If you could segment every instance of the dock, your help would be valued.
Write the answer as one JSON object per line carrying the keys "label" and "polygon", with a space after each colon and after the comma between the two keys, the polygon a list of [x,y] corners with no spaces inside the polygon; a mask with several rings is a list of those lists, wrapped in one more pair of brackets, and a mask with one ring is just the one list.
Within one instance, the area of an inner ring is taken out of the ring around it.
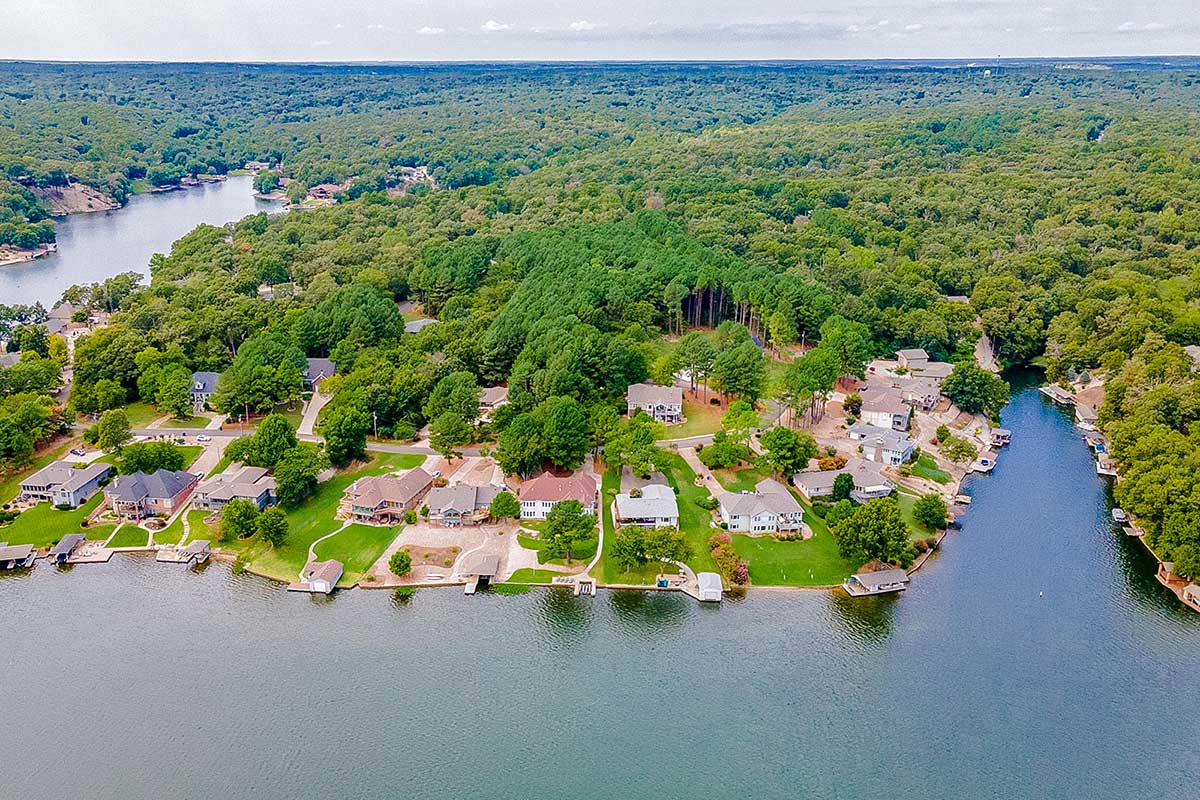
{"label": "dock", "polygon": [[1074,395],[1066,390],[1054,384],[1039,387],[1040,392],[1048,397],[1056,403],[1062,405],[1073,406],[1075,403]]}
{"label": "dock", "polygon": [[160,548],[156,553],[156,561],[167,563],[201,564],[207,561],[212,553],[208,540],[195,540],[181,547],[175,546]]}
{"label": "dock", "polygon": [[907,589],[909,584],[909,577],[906,571],[902,569],[887,569],[871,572],[857,573],[849,577],[842,587],[853,597],[869,596],[903,591]]}

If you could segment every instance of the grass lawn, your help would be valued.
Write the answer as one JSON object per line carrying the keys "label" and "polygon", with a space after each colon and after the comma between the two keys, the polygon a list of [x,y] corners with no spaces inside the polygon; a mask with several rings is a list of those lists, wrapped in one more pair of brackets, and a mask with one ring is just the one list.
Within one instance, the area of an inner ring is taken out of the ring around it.
{"label": "grass lawn", "polygon": [[[718,405],[706,405],[703,401],[703,389],[699,400],[693,400],[685,390],[683,405],[683,410],[686,421],[681,424],[666,426],[664,437],[668,439],[676,439],[715,433],[721,429],[721,422],[726,410]],[[716,396],[710,390],[710,397]]]}
{"label": "grass lawn", "polygon": [[149,535],[147,531],[134,525],[124,525],[109,542],[109,547],[146,547],[149,540]]}
{"label": "grass lawn", "polygon": [[[599,571],[599,578],[605,583],[652,585],[659,569],[657,564],[647,564],[628,571],[622,571],[620,566],[610,557],[610,549],[605,551],[597,567]],[[604,526],[606,541],[610,548],[615,540],[615,529],[611,512],[612,497],[611,491],[620,492],[620,469],[605,469],[602,475],[601,490],[602,522]],[[529,570],[518,570],[519,574]]]}
{"label": "grass lawn", "polygon": [[543,564],[550,563],[565,566],[574,566],[580,563],[587,564],[595,554],[598,543],[598,537],[588,539],[577,543],[572,550],[572,559],[569,565],[565,558],[551,558],[543,553],[544,542],[539,539],[523,534],[518,534],[518,541],[521,546],[527,549],[538,551],[538,563]]}
{"label": "grass lawn", "polygon": [[[216,538],[216,530],[211,530],[203,521],[209,512],[197,509],[192,509],[186,512],[189,524],[190,535],[188,540],[207,539],[211,541]],[[180,542],[183,532],[183,515],[179,515],[166,529],[154,533],[154,540],[156,544],[175,544]]]}
{"label": "grass lawn", "polygon": [[554,577],[564,574],[558,572],[528,568],[522,568],[515,571],[506,583],[513,583],[517,584],[526,583],[551,583]]}
{"label": "grass lawn", "polygon": [[344,564],[344,573],[338,585],[350,586],[358,582],[366,571],[382,554],[399,533],[403,526],[391,527],[382,527],[359,524],[354,524],[318,545],[315,550],[316,556],[320,560],[335,558]]}
{"label": "grass lawn", "polygon": [[145,428],[148,424],[160,418],[166,414],[150,404],[142,402],[134,402],[123,407],[130,424],[130,428],[137,429]]}
{"label": "grass lawn", "polygon": [[764,479],[774,477],[769,470],[753,465],[737,468],[713,470],[713,474],[726,489],[732,492],[753,491],[757,483]]}
{"label": "grass lawn", "polygon": [[770,536],[757,537],[735,534],[732,538],[733,549],[747,561],[752,583],[759,585],[817,586],[839,584],[854,571],[855,565],[841,558],[835,540],[824,520],[813,513],[811,507],[797,497],[804,510],[804,521],[813,531],[813,537],[806,541],[779,541]]}
{"label": "grass lawn", "polygon": [[297,429],[303,418],[303,405],[300,401],[296,401],[294,408],[290,407],[289,403],[281,403],[273,409],[273,413],[278,413],[284,415],[292,425],[293,429]]}
{"label": "grass lawn", "polygon": [[69,449],[78,445],[81,440],[79,437],[72,437],[57,444],[38,457],[34,458],[27,467],[7,474],[0,481],[0,503],[8,503],[16,497],[20,490],[20,483],[26,477],[54,461],[61,460],[63,456],[67,454]]}
{"label": "grass lawn", "polygon": [[[320,485],[316,494],[299,506],[287,511],[289,526],[288,537],[282,546],[270,548],[261,553],[247,552],[244,557],[254,571],[281,580],[294,581],[307,560],[307,551],[313,541],[336,530],[343,524],[335,518],[336,509],[346,487],[361,475],[381,474],[403,468],[412,468],[423,462],[425,457],[421,455],[380,453],[368,464],[360,469],[342,472]],[[321,549],[322,558],[335,558],[345,563],[347,572],[351,572],[352,564],[346,558],[362,558],[361,552],[356,549],[363,539],[352,534],[346,539],[350,546],[344,554],[340,541],[341,535],[329,541],[329,546]],[[379,549],[379,553],[395,536],[391,534]],[[381,537],[393,529],[377,529]]]}
{"label": "grass lawn", "polygon": [[173,418],[164,423],[161,427],[167,429],[201,429],[206,427],[210,421],[209,418],[200,416],[193,416],[186,419],[179,419]]}
{"label": "grass lawn", "polygon": [[910,531],[910,540],[931,536],[934,532],[922,524],[916,521],[913,515],[913,508],[919,496],[897,488],[894,496],[900,508],[901,514]]}
{"label": "grass lawn", "polygon": [[927,454],[922,454],[916,462],[911,465],[912,474],[941,484],[949,483],[951,479],[951,475],[939,468],[933,458]]}
{"label": "grass lawn", "polygon": [[[23,544],[31,544],[37,547],[44,547],[56,542],[65,535],[73,533],[85,533],[90,540],[101,535],[94,529],[86,529],[81,527],[79,523],[101,503],[104,494],[98,491],[89,501],[79,508],[69,511],[60,511],[55,509],[48,503],[42,503],[21,513],[17,518],[7,525],[0,527],[0,541],[5,541],[12,545]],[[108,533],[113,529],[109,526]]]}

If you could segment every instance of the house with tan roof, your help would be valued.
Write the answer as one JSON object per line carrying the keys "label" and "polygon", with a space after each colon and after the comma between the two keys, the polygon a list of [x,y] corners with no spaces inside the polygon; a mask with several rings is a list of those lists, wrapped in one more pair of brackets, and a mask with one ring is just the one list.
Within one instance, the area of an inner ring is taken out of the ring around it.
{"label": "house with tan roof", "polygon": [[199,484],[196,489],[193,499],[193,505],[199,509],[212,511],[221,510],[230,500],[243,499],[256,503],[260,511],[275,501],[276,480],[269,475],[267,468],[238,465],[233,465],[230,469]]}
{"label": "house with tan roof", "polygon": [[639,408],[656,421],[666,423],[675,423],[682,420],[682,407],[683,397],[682,388],[675,386],[662,386],[646,383],[637,383],[629,386],[627,392],[627,401],[628,413],[632,416]]}
{"label": "house with tan roof", "polygon": [[775,480],[767,478],[759,482],[753,492],[725,493],[719,500],[718,512],[728,530],[755,533],[771,533],[800,530],[803,525],[803,508],[784,486]]}
{"label": "house with tan roof", "polygon": [[862,405],[860,418],[863,423],[877,427],[901,431],[907,429],[912,409],[905,401],[901,393],[891,389],[873,390],[862,393]]}
{"label": "house with tan roof", "polygon": [[893,490],[893,484],[883,473],[881,466],[865,459],[853,458],[843,468],[832,470],[798,472],[793,477],[793,483],[797,490],[808,500],[832,495],[834,484],[839,475],[848,474],[853,480],[853,488],[850,494],[850,498],[860,503],[864,503],[871,499],[888,496]]}
{"label": "house with tan roof", "polygon": [[400,522],[407,511],[416,509],[431,488],[434,480],[432,475],[418,466],[399,477],[389,475],[360,477],[346,489],[339,509],[340,514],[361,523],[388,525]]}
{"label": "house with tan roof", "polygon": [[565,500],[578,500],[586,513],[595,515],[597,508],[597,496],[598,488],[595,478],[588,474],[580,472],[562,478],[546,472],[521,485],[519,493],[521,519],[545,519],[554,506]]}

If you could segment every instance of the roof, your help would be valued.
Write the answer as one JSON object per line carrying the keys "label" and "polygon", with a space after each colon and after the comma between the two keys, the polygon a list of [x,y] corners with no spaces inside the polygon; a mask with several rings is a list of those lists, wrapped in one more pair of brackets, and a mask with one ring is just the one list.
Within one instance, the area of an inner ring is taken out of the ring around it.
{"label": "roof", "polygon": [[1185,352],[1191,359],[1196,366],[1200,368],[1200,345],[1188,345],[1183,348]]}
{"label": "roof", "polygon": [[408,503],[431,485],[434,477],[418,466],[398,478],[391,476],[370,476],[358,479],[345,491],[355,505],[371,508],[377,508],[385,502]]}
{"label": "roof", "polygon": [[993,428],[991,432],[994,435],[1007,436],[1011,436],[1011,430],[1002,428]]}
{"label": "roof", "polygon": [[723,591],[723,585],[721,577],[718,573],[712,572],[701,572],[697,574],[698,583],[698,587],[701,593],[707,590],[715,590],[719,592]]}
{"label": "roof", "polygon": [[803,509],[799,503],[782,484],[770,478],[761,480],[756,486],[754,492],[744,492],[728,495],[721,501],[728,515],[735,516],[745,515],[754,516],[762,513],[783,514],[801,513]]}
{"label": "roof", "polygon": [[425,501],[431,512],[438,513],[445,513],[449,511],[456,511],[469,514],[480,508],[486,508],[501,490],[492,486],[478,486],[461,483],[451,486],[436,488],[431,491]]}
{"label": "roof", "polygon": [[233,472],[228,471],[206,480],[197,487],[197,494],[205,494],[214,499],[221,500],[229,500],[235,498],[257,499],[265,491],[273,491],[277,488],[275,479],[268,474],[268,470],[261,467],[244,466]]}
{"label": "roof", "polygon": [[108,474],[112,469],[111,465],[101,462],[93,463],[81,468],[76,468],[73,463],[65,461],[57,461],[50,464],[22,481],[22,485],[45,485],[54,488],[61,488],[72,492],[84,486],[97,478]]}
{"label": "roof", "polygon": [[911,411],[910,407],[906,404],[898,391],[892,390],[873,390],[862,394],[862,411],[880,412],[895,415],[908,415]]}
{"label": "roof", "polygon": [[898,349],[896,353],[898,358],[904,358],[908,360],[928,360],[929,357],[927,352],[923,348]]}
{"label": "roof", "polygon": [[480,403],[484,405],[494,406],[507,400],[508,398],[508,388],[505,386],[496,386],[482,389],[480,393]]}
{"label": "roof", "polygon": [[21,357],[20,351],[8,352],[0,353],[0,367],[8,368],[18,363]]}
{"label": "roof", "polygon": [[945,362],[931,361],[920,367],[916,368],[916,372],[922,377],[940,380],[947,378],[953,372],[954,368],[952,364]]}
{"label": "roof", "polygon": [[876,446],[881,446],[885,449],[902,452],[915,444],[913,440],[902,432],[861,423],[857,423],[849,428],[849,433],[862,441],[865,445]]}
{"label": "roof", "polygon": [[331,585],[336,583],[340,578],[343,572],[343,564],[336,560],[331,559],[326,561],[316,562],[311,562],[305,566],[304,573],[309,583],[319,580],[323,580]]}
{"label": "roof", "polygon": [[57,319],[70,321],[76,312],[80,309],[70,303],[61,303],[49,311],[47,315],[49,319]]}
{"label": "roof", "polygon": [[682,405],[683,395],[682,387],[673,386],[660,386],[655,384],[637,383],[629,386],[627,392],[627,401],[629,405],[637,406],[652,405],[666,405],[671,406]]}
{"label": "roof", "polygon": [[209,552],[211,548],[209,540],[199,539],[201,540],[190,540],[180,551],[181,555],[189,556]]}
{"label": "roof", "polygon": [[305,378],[310,382],[315,382],[333,376],[336,372],[336,364],[331,359],[325,358],[308,358],[307,362]]}
{"label": "roof", "polygon": [[849,460],[844,468],[834,470],[801,472],[795,474],[793,479],[797,486],[801,485],[810,491],[830,491],[838,475],[845,474],[851,475],[856,489],[866,489],[884,485],[892,486],[892,482],[883,474],[882,470],[876,463],[859,458]]}
{"label": "roof", "polygon": [[120,501],[135,502],[147,499],[164,499],[171,498],[197,481],[197,476],[185,471],[157,470],[148,474],[140,471],[126,476],[120,476],[105,490],[105,494]]}
{"label": "roof", "polygon": [[616,494],[616,503],[618,516],[623,519],[658,518],[677,518],[679,515],[677,498],[671,486],[657,484],[644,486],[640,497],[634,497],[626,493]]}
{"label": "roof", "polygon": [[85,540],[85,536],[81,534],[68,534],[52,547],[49,552],[50,556],[69,555],[79,544]]}
{"label": "roof", "polygon": [[463,557],[463,565],[458,571],[460,575],[476,575],[488,577],[496,575],[499,569],[499,558],[497,554],[471,553]]}
{"label": "roof", "polygon": [[215,393],[218,381],[221,373],[205,371],[203,372],[194,372],[192,375],[192,392],[210,394]]}
{"label": "roof", "polygon": [[428,326],[438,323],[438,320],[430,318],[418,318],[418,319],[407,321],[404,327],[406,333],[418,333]]}
{"label": "roof", "polygon": [[595,479],[586,473],[578,472],[566,477],[559,477],[547,472],[545,472],[535,478],[522,484],[519,491],[519,500],[527,501],[556,502],[571,499],[579,500],[586,507],[594,502],[597,489]]}
{"label": "roof", "polygon": [[864,586],[871,587],[899,583],[909,583],[909,577],[904,569],[886,569],[872,572],[856,573],[851,578]]}
{"label": "roof", "polygon": [[13,560],[20,561],[28,558],[33,551],[33,546],[28,544],[22,545],[9,545],[6,543],[0,543],[0,561],[6,561]]}

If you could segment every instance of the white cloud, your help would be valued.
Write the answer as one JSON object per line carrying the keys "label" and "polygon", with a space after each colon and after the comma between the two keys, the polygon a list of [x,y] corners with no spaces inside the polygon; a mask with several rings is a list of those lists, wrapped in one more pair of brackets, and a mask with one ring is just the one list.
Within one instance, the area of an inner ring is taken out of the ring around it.
{"label": "white cloud", "polygon": [[905,26],[904,30],[909,32],[913,32],[920,31],[924,26],[920,23],[912,23]]}
{"label": "white cloud", "polygon": [[423,26],[416,31],[418,35],[428,36],[439,35],[445,32],[444,28],[433,26]]}
{"label": "white cloud", "polygon": [[855,24],[847,25],[846,32],[851,33],[856,33],[861,30],[859,26]]}
{"label": "white cloud", "polygon": [[1117,29],[1119,31],[1126,32],[1135,30],[1136,26],[1132,21],[1127,21],[1120,24]]}
{"label": "white cloud", "polygon": [[510,29],[510,25],[489,19],[480,27],[487,32],[498,32]]}
{"label": "white cloud", "polygon": [[572,21],[568,26],[571,31],[579,32],[590,31],[596,28],[595,24],[586,20]]}
{"label": "white cloud", "polygon": [[878,21],[877,26],[880,27],[885,27],[890,25],[890,20],[884,19]]}

